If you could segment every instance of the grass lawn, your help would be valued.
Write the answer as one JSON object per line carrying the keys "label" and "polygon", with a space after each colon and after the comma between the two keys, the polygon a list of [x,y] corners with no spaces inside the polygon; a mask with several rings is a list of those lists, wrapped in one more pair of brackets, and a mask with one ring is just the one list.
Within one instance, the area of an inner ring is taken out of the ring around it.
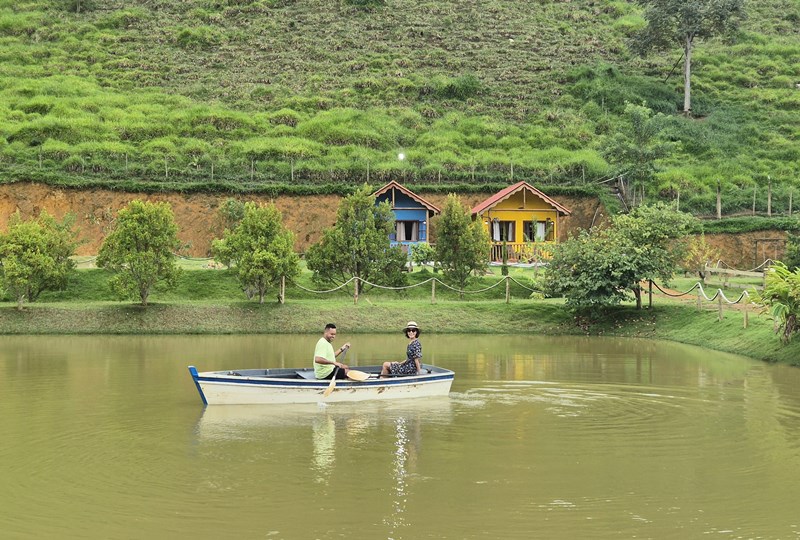
{"label": "grass lawn", "polygon": [[[773,331],[773,323],[753,306],[746,310],[723,303],[723,319],[719,320],[718,303],[704,301],[698,310],[695,293],[675,298],[654,291],[653,308],[638,311],[629,303],[610,309],[597,319],[578,317],[564,308],[562,299],[531,299],[528,287],[535,288],[534,269],[511,268],[509,274],[526,287],[514,284],[509,287],[510,299],[506,302],[506,289],[497,268],[471,285],[471,290],[489,289],[462,297],[437,282],[434,299],[430,279],[442,275],[418,269],[408,275],[409,284],[423,284],[403,291],[372,289],[362,293],[357,302],[345,291],[322,294],[309,292],[294,285],[287,287],[285,305],[278,304],[276,290],[268,295],[264,304],[247,300],[233,274],[229,270],[204,268],[208,261],[182,261],[183,271],[176,290],[154,290],[148,307],[117,299],[108,286],[109,272],[96,268],[76,271],[66,291],[43,293],[39,300],[19,311],[13,302],[0,302],[0,332],[7,334],[224,334],[247,333],[316,333],[331,320],[349,333],[389,333],[412,318],[432,333],[542,334],[551,335],[606,335],[670,340],[748,356],[753,358],[796,365],[800,364],[800,339],[784,346]],[[684,292],[697,282],[688,278],[679,278],[670,283],[670,289]],[[326,288],[312,282],[310,272],[304,270],[297,284],[316,290]],[[737,298],[740,290],[725,290],[727,298]],[[706,288],[709,297],[715,291]]]}

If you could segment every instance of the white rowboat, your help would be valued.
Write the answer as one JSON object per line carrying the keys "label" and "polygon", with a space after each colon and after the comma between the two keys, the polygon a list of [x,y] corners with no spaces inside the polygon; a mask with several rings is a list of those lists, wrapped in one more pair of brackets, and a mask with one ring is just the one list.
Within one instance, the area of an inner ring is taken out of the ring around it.
{"label": "white rowboat", "polygon": [[200,372],[193,366],[188,367],[204,405],[233,404],[275,404],[324,402],[328,403],[438,396],[448,395],[454,376],[454,371],[430,365],[422,365],[422,373],[418,375],[379,377],[381,366],[358,367],[358,372],[370,375],[363,380],[338,379],[334,388],[327,396],[323,395],[330,385],[330,380],[316,380],[313,368],[248,369],[228,371]]}

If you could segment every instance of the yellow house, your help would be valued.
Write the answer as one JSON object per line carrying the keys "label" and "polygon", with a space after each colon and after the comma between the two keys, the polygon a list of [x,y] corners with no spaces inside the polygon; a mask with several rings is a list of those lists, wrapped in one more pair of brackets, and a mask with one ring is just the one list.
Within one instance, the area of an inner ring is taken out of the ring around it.
{"label": "yellow house", "polygon": [[537,262],[548,257],[548,245],[557,241],[561,217],[571,215],[570,211],[526,182],[522,181],[506,188],[473,207],[472,212],[473,217],[482,221],[492,241],[492,261],[503,261],[504,248],[507,261],[524,262]]}

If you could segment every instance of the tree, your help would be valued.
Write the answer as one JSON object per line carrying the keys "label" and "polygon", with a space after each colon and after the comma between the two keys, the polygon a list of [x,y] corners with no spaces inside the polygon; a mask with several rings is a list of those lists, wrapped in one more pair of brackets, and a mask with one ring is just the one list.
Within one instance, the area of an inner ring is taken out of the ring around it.
{"label": "tree", "polygon": [[174,287],[180,272],[173,253],[181,246],[177,236],[177,228],[171,207],[167,202],[153,203],[134,200],[118,212],[113,229],[102,243],[97,260],[98,267],[108,269],[116,273],[110,282],[112,287],[120,296],[140,301],[141,305],[146,306],[152,287],[159,282],[163,282],[170,287]]}
{"label": "tree", "polygon": [[602,307],[618,304],[627,297],[627,289],[630,284],[630,269],[611,237],[606,231],[596,228],[589,231],[581,230],[576,237],[571,238],[555,247],[553,256],[545,272],[545,287],[548,296],[566,296],[566,307],[577,311],[589,311]]}
{"label": "tree", "polygon": [[662,131],[666,117],[660,113],[653,116],[653,111],[645,106],[627,103],[624,112],[629,127],[615,134],[607,144],[604,153],[609,162],[615,164],[624,172],[634,193],[637,187],[649,185],[652,181],[656,168],[656,160],[669,155],[673,145],[659,140],[658,135]]}
{"label": "tree", "polygon": [[281,212],[272,204],[263,207],[249,202],[244,205],[244,216],[233,231],[226,229],[222,240],[214,240],[212,244],[212,253],[224,264],[235,264],[235,272],[244,290],[253,290],[259,295],[259,303],[263,304],[265,295],[268,288],[278,283],[282,277],[292,279],[299,275],[299,256],[293,251],[294,235],[283,226]]}
{"label": "tree", "polygon": [[662,202],[654,205],[645,205],[638,207],[629,214],[618,215],[614,218],[611,233],[616,244],[623,249],[622,254],[626,264],[631,267],[629,288],[633,291],[638,309],[642,308],[640,281],[660,279],[666,281],[672,278],[678,263],[683,257],[686,249],[685,242],[675,240],[684,238],[686,234],[695,220],[691,215],[677,211]]}
{"label": "tree", "polygon": [[666,50],[677,44],[683,48],[684,71],[684,114],[688,116],[691,112],[691,69],[693,45],[696,39],[707,39],[720,35],[729,35],[737,29],[740,22],[745,17],[744,0],[698,0],[694,1],[676,0],[635,0],[637,4],[644,8],[644,14],[647,24],[634,38],[634,49],[643,56],[652,50]]}
{"label": "tree", "polygon": [[41,211],[39,218],[23,221],[18,211],[10,217],[7,234],[0,234],[0,285],[16,300],[18,309],[22,309],[24,301],[34,302],[44,290],[62,290],[66,288],[69,272],[76,266],[70,258],[74,253],[77,244],[73,227],[75,219],[73,215],[67,215],[61,223],[57,221],[45,211]]}
{"label": "tree", "polygon": [[775,322],[776,333],[780,333],[782,342],[788,343],[796,332],[800,331],[800,326],[797,322],[800,318],[800,268],[796,268],[792,272],[784,263],[776,262],[774,266],[770,267],[765,278],[765,287],[761,293],[753,291],[753,301],[764,305],[764,311],[768,311]]}
{"label": "tree", "polygon": [[443,271],[444,276],[463,290],[468,283],[472,272],[484,270],[489,261],[491,246],[488,234],[480,222],[472,220],[468,211],[462,204],[458,196],[451,194],[447,198],[440,215],[433,222],[436,238],[436,257]]}
{"label": "tree", "polygon": [[[310,246],[306,254],[307,267],[314,272],[313,279],[319,282],[339,285],[355,277],[359,278],[359,286],[364,281],[386,286],[403,286],[406,282],[406,275],[404,269],[407,257],[399,247],[391,247],[389,236],[394,229],[395,217],[387,201],[376,205],[370,186],[364,185],[351,195],[343,199],[338,209],[336,222],[334,226],[325,230],[319,243]],[[372,286],[366,285],[363,290],[367,290]]]}
{"label": "tree", "polygon": [[674,210],[662,204],[639,207],[629,214],[617,216],[608,229],[595,228],[590,231],[583,231],[576,237],[556,246],[553,257],[546,271],[547,288],[550,295],[564,295],[570,308],[577,310],[594,309],[620,303],[630,292],[635,296],[637,310],[642,308],[640,283],[644,280],[660,279],[667,280],[671,278],[677,263],[683,254],[680,244],[673,241],[684,236],[694,218]]}

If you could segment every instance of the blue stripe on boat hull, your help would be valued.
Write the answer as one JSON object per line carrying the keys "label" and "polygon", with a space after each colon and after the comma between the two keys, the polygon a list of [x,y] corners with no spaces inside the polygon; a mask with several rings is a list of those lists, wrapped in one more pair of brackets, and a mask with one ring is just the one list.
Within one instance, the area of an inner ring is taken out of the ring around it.
{"label": "blue stripe on boat hull", "polygon": [[[268,386],[305,388],[309,389],[316,388],[323,389],[328,387],[330,383],[329,379],[321,382],[294,380],[262,379],[247,378],[235,377],[231,378],[225,377],[212,377],[196,376],[195,381],[218,383],[224,383],[240,385]],[[337,388],[353,388],[417,384],[436,381],[451,380],[455,377],[451,374],[437,376],[431,376],[423,378],[405,379],[400,378],[392,379],[380,379],[373,381],[353,382],[338,379],[336,384]]]}
{"label": "blue stripe on boat hull", "polygon": [[206,398],[202,389],[199,383],[199,379],[198,372],[195,366],[189,366],[189,370],[204,405],[208,405]]}

